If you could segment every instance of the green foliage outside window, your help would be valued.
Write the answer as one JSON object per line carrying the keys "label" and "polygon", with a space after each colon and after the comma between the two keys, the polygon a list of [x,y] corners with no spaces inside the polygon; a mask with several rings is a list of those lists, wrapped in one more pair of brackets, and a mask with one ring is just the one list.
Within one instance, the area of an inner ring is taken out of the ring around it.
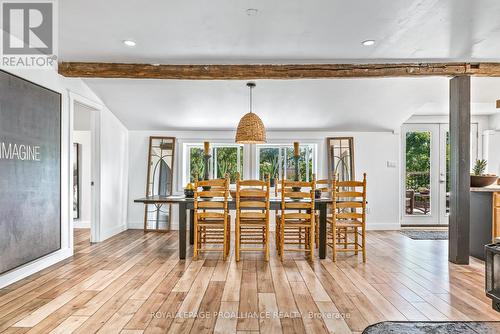
{"label": "green foliage outside window", "polygon": [[431,135],[430,132],[408,132],[406,135],[406,185],[407,189],[412,189],[416,191],[420,191],[424,189],[429,190],[430,188],[430,166]]}
{"label": "green foliage outside window", "polygon": [[[217,162],[217,178],[223,178],[228,173],[230,178],[230,183],[235,183],[236,181],[238,170],[237,159],[238,151],[238,147],[218,147],[213,150],[216,150]],[[240,176],[243,177],[243,175]]]}
{"label": "green foliage outside window", "polygon": [[194,182],[197,175],[198,179],[202,179],[204,175],[204,153],[202,148],[192,147],[190,149],[190,182]]}
{"label": "green foliage outside window", "polygon": [[[304,148],[301,148],[300,151],[299,168],[300,180],[303,181],[309,180],[310,181],[312,180],[313,170],[312,152],[312,148],[308,147]],[[307,162],[306,159],[306,150],[309,150],[309,159]],[[306,179],[306,174],[308,170],[308,176]],[[307,170],[306,165],[308,165],[308,169]]]}
{"label": "green foliage outside window", "polygon": [[[216,178],[223,178],[228,172],[231,183],[235,183],[238,170],[238,147],[230,146],[232,147],[216,147],[212,149],[212,157],[209,161],[209,168],[210,172],[209,174],[212,179],[214,168],[216,169]],[[202,147],[190,147],[190,182],[194,182],[196,174],[200,180],[203,179],[205,170],[204,165],[204,152]],[[243,161],[242,148],[240,148],[240,171],[243,171]],[[216,155],[216,166],[213,166],[214,162],[213,160]],[[243,177],[242,172],[240,172],[242,178]]]}
{"label": "green foliage outside window", "polygon": [[[271,183],[274,183],[274,179],[279,178],[280,173],[280,169],[282,169],[281,173],[282,177],[286,177],[287,179],[292,180],[295,178],[295,168],[294,170],[295,161],[293,155],[293,147],[262,147],[259,151],[260,160],[259,163],[259,174],[261,179],[263,179],[265,175],[269,174],[271,178]],[[312,147],[300,147],[299,170],[300,180],[304,181],[307,180],[306,175],[308,170],[308,179],[311,180],[313,172],[313,152]],[[280,151],[286,161],[286,171],[284,162],[280,167]],[[306,159],[306,150],[309,150],[309,160]]]}
{"label": "green foliage outside window", "polygon": [[279,177],[279,148],[261,148],[260,151],[260,155],[259,174],[262,179],[266,175],[270,175],[271,181],[272,182]]}

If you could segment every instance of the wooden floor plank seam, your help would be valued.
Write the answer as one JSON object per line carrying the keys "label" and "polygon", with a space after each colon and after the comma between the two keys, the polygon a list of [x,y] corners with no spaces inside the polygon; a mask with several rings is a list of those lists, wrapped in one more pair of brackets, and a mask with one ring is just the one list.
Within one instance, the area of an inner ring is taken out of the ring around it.
{"label": "wooden floor plank seam", "polygon": [[[365,327],[373,323],[386,320],[433,321],[500,321],[500,315],[491,309],[491,304],[484,294],[484,263],[473,258],[467,267],[448,263],[446,241],[422,241],[410,239],[396,231],[368,231],[368,261],[366,265],[355,255],[340,254],[337,262],[332,262],[330,252],[326,259],[309,261],[303,254],[286,254],[284,261],[280,260],[272,243],[270,262],[265,262],[261,252],[243,253],[239,262],[235,261],[233,241],[228,261],[223,261],[219,254],[211,253],[201,255],[198,261],[178,259],[178,232],[159,233],[127,230],[99,244],[89,243],[89,229],[75,229],[74,234],[75,255],[0,290],[0,333],[82,333],[122,333],[126,334],[175,333],[333,333],[361,333]],[[188,247],[187,254],[192,256],[192,248]]]}

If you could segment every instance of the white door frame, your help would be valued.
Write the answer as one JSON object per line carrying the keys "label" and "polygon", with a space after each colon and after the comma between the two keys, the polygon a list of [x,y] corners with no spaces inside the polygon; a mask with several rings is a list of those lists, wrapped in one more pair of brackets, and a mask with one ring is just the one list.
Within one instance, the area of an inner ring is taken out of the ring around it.
{"label": "white door frame", "polygon": [[[438,180],[437,176],[439,175],[439,147],[440,139],[439,124],[425,124],[403,124],[401,134],[402,149],[401,150],[401,163],[402,187],[401,199],[402,217],[401,222],[404,226],[406,224],[425,225],[435,225],[439,224],[439,193]],[[431,132],[430,155],[430,214],[414,216],[406,214],[406,132]]]}
{"label": "white door frame", "polygon": [[[449,129],[449,123],[406,123],[402,125],[401,138],[401,176],[402,182],[401,203],[401,224],[430,225],[447,225],[449,217],[446,211],[446,193],[446,134]],[[427,131],[431,132],[431,165],[430,169],[431,199],[431,214],[426,216],[422,215],[418,216],[406,215],[406,187],[405,183],[406,167],[406,140],[405,136],[408,131]],[[471,165],[478,157],[478,133],[479,125],[476,121],[471,124]]]}
{"label": "white door frame", "polygon": [[[90,120],[91,130],[91,182],[93,182],[93,186],[91,186],[91,220],[90,224],[91,228],[91,242],[101,242],[101,236],[100,201],[100,153],[100,137],[101,113],[105,107],[101,104],[73,92],[69,91],[70,136],[71,145],[70,156],[70,163],[73,167],[74,156],[73,151],[74,111],[76,102],[77,103],[92,109]],[[73,219],[70,219],[70,245],[73,250]],[[70,208],[73,208],[73,196],[70,196]],[[74,183],[70,182],[70,194],[73,194],[72,184]]]}
{"label": "white door frame", "polygon": [[[446,183],[447,179],[446,168],[447,170],[446,161],[446,135],[449,130],[449,123],[439,123],[440,129],[440,160],[439,183],[439,190],[440,194],[446,194]],[[471,144],[470,151],[471,157],[470,155],[471,170],[475,160],[479,158],[479,124],[476,122],[471,122],[471,131],[470,138]],[[440,224],[448,224],[449,218],[449,214],[446,213],[446,196],[440,196]]]}

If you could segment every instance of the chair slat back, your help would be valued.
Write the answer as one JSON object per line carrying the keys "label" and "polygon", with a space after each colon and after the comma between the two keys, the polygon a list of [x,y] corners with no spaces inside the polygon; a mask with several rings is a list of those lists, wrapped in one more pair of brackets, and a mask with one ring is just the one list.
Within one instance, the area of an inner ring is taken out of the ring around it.
{"label": "chair slat back", "polygon": [[[269,215],[270,203],[270,182],[268,177],[266,181],[258,180],[240,180],[240,177],[238,173],[236,183],[236,209],[240,215],[241,218],[250,218],[253,214],[247,211],[253,211],[258,210],[265,215]],[[258,217],[254,215],[253,218]]]}
{"label": "chair slat back", "polygon": [[[282,210],[299,209],[303,209],[310,210],[309,215],[314,215],[314,210],[315,190],[316,184],[313,176],[313,180],[311,182],[297,181],[286,180],[282,180],[282,189],[286,190],[281,192],[281,206]],[[293,191],[292,187],[299,187],[302,189],[299,191]]]}
{"label": "chair slat back", "polygon": [[206,213],[206,210],[221,211],[227,213],[228,209],[229,185],[229,181],[228,177],[223,179],[206,180],[195,182],[194,197],[194,208],[195,214],[198,214],[200,218],[216,218],[209,215],[199,213],[199,209]]}
{"label": "chair slat back", "polygon": [[334,200],[332,204],[333,212],[336,220],[354,220],[365,223],[366,219],[366,172],[363,175],[363,181],[337,181],[335,176],[333,180],[333,198]]}
{"label": "chair slat back", "polygon": [[316,180],[316,188],[317,190],[321,190],[322,193],[331,193],[332,189],[332,180],[326,179]]}
{"label": "chair slat back", "polygon": [[[282,184],[282,180],[280,180],[277,178],[275,178],[274,187],[275,193],[275,197],[280,197],[283,190]],[[291,187],[289,187],[284,190],[292,191]]]}

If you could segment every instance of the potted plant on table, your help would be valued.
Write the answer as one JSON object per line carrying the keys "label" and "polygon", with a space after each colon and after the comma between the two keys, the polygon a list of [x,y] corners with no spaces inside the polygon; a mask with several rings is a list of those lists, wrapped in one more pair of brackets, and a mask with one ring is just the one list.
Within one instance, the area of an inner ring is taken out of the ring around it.
{"label": "potted plant on table", "polygon": [[481,159],[475,161],[473,169],[471,175],[471,187],[485,187],[491,185],[499,178],[495,175],[489,174],[485,174],[487,164],[487,160]]}

